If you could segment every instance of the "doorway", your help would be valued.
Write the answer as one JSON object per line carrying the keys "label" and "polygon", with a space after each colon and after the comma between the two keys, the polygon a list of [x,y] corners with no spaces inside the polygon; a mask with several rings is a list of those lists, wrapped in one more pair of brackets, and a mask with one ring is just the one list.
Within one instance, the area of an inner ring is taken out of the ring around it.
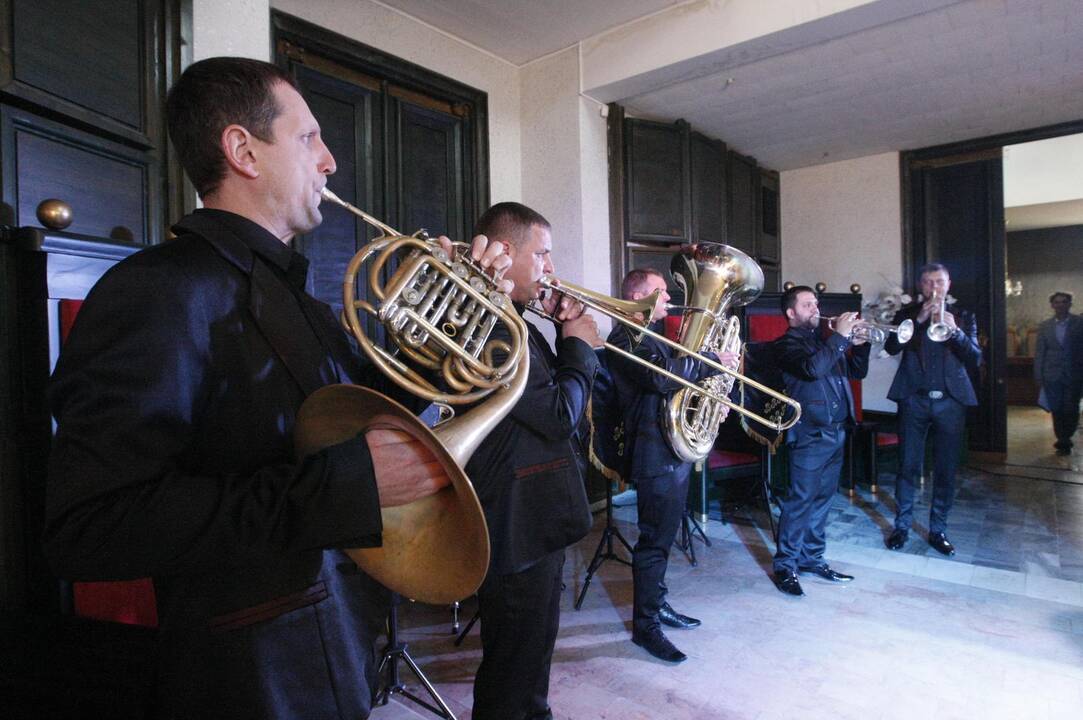
{"label": "doorway", "polygon": [[945,262],[953,277],[952,293],[963,308],[971,309],[976,316],[983,353],[981,368],[971,376],[980,404],[967,415],[967,444],[972,453],[990,453],[989,461],[1004,462],[1007,451],[1008,417],[1007,393],[1009,372],[1006,301],[1006,254],[1003,163],[1003,148],[1083,132],[1083,120],[906,152],[901,154],[903,204],[904,284],[913,288],[921,265],[933,261]]}
{"label": "doorway", "polygon": [[1004,196],[1006,227],[1005,250],[1006,259],[1005,298],[1007,353],[1006,395],[1008,435],[1005,464],[1021,468],[1082,472],[1083,456],[1077,449],[1064,456],[1055,453],[1052,417],[1042,406],[1049,408],[1056,392],[1042,394],[1035,366],[1040,343],[1043,347],[1045,375],[1051,375],[1060,364],[1047,353],[1054,343],[1059,354],[1061,341],[1051,320],[1054,314],[1050,301],[1054,293],[1069,293],[1075,302],[1070,310],[1078,313],[1083,302],[1083,177],[1077,171],[1083,159],[1083,134],[1073,134],[1003,147]]}

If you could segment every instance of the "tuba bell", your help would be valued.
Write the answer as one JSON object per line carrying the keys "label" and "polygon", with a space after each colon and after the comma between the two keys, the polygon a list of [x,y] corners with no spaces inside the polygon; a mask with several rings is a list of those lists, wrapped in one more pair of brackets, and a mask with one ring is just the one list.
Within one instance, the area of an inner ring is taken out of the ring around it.
{"label": "tuba bell", "polygon": [[[470,258],[469,245],[457,242],[453,258],[421,232],[406,237],[323,188],[323,197],[356,215],[383,233],[356,253],[348,265],[343,284],[345,324],[372,362],[399,387],[440,407],[443,420],[432,430],[396,401],[369,389],[353,385],[330,385],[317,390],[304,401],[297,418],[294,446],[301,457],[375,428],[398,429],[419,440],[435,456],[452,483],[435,494],[401,506],[382,508],[382,547],[344,550],[363,571],[390,589],[412,599],[444,605],[472,595],[482,583],[490,563],[488,529],[477,495],[462,468],[483,439],[513,407],[523,393],[528,375],[527,329],[511,302]],[[398,350],[393,354],[367,337],[365,319],[375,317]],[[366,280],[374,302],[358,298],[359,277]],[[380,281],[386,265],[395,257],[400,262],[385,284]],[[480,404],[454,419],[455,407],[484,400]],[[490,337],[499,323],[505,327],[508,341]],[[429,377],[435,375],[451,390],[445,390]]]}
{"label": "tuba bell", "polygon": [[[742,346],[738,318],[726,315],[731,309],[751,303],[762,291],[764,279],[761,267],[746,254],[730,246],[716,243],[700,243],[675,254],[671,262],[671,273],[675,283],[684,290],[685,308],[679,334],[679,345],[697,354],[711,352],[717,355],[727,352],[739,354]],[[709,453],[719,432],[724,404],[714,398],[728,396],[737,377],[732,373],[722,373],[708,378],[699,383],[708,393],[681,389],[669,400],[664,417],[666,436],[674,453],[685,462],[697,461]]]}

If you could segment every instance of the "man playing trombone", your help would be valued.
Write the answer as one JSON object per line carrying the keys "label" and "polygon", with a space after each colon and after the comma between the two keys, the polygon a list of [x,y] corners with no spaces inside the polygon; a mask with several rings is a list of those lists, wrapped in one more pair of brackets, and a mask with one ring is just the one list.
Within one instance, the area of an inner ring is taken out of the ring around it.
{"label": "man playing trombone", "polygon": [[[543,720],[552,716],[548,703],[549,671],[558,628],[565,548],[588,534],[592,521],[573,438],[585,410],[598,360],[592,348],[602,345],[594,319],[568,298],[554,292],[541,301],[543,312],[560,323],[556,352],[533,324],[528,323],[530,369],[526,388],[515,407],[486,438],[466,466],[486,515],[492,550],[489,572],[478,592],[483,656],[475,681],[472,717],[476,720]],[[506,245],[513,264],[504,276],[515,283],[511,296],[520,314],[528,304],[540,299],[543,280],[553,273],[550,224],[542,215],[520,203],[506,202],[492,206],[478,221],[477,232]]]}
{"label": "man playing trombone", "polygon": [[[662,419],[668,401],[682,386],[664,375],[611,351],[608,362],[620,400],[627,436],[628,477],[636,485],[639,536],[633,550],[633,642],[661,660],[677,663],[686,659],[686,655],[674,646],[661,629],[661,624],[677,628],[692,628],[701,624],[700,620],[677,613],[664,598],[667,592],[665,580],[669,552],[678,531],[688,494],[690,464],[679,459],[666,442]],[[698,382],[719,372],[688,356],[648,336],[638,338],[626,324],[618,324],[607,339],[609,343],[686,380]],[[622,297],[626,300],[640,300],[658,292],[651,319],[659,333],[669,297],[663,275],[652,269],[636,269],[628,273],[622,284]],[[726,352],[721,360],[708,352],[710,359],[735,367],[738,358]],[[721,411],[723,420],[730,408],[723,406]]]}
{"label": "man playing trombone", "polygon": [[913,517],[915,488],[922,473],[926,437],[931,429],[933,437],[934,481],[928,536],[928,544],[943,555],[952,556],[956,550],[946,536],[947,517],[953,502],[956,471],[966,418],[966,407],[977,405],[977,398],[968,373],[980,365],[981,353],[974,314],[965,311],[949,312],[945,307],[951,281],[947,268],[940,263],[931,263],[921,268],[920,279],[922,303],[904,308],[897,313],[894,322],[913,319],[916,328],[913,340],[903,345],[892,335],[883,348],[892,355],[902,352],[902,360],[887,396],[897,402],[901,460],[896,486],[897,508],[893,531],[884,543],[889,549],[898,550],[906,544]]}
{"label": "man playing trombone", "polygon": [[834,320],[834,331],[826,340],[821,336],[818,302],[815,292],[808,286],[796,286],[783,293],[781,306],[789,325],[787,332],[773,343],[774,357],[783,374],[787,395],[802,405],[800,421],[787,431],[786,441],[789,452],[789,489],[781,505],[777,545],[773,565],[776,585],[781,592],[795,596],[804,595],[797,573],[812,574],[830,582],[847,582],[854,578],[831,568],[824,559],[827,516],[836,491],[842,465],[847,426],[854,418],[854,402],[849,380],[864,378],[867,372],[870,346],[862,339],[851,338],[859,321],[856,312],[844,313]]}

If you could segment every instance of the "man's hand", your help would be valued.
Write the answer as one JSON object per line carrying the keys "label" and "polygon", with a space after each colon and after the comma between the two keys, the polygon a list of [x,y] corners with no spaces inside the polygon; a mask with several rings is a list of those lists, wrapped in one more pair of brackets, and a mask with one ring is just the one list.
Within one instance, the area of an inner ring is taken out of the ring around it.
{"label": "man's hand", "polygon": [[858,321],[858,312],[851,311],[840,314],[836,320],[835,325],[836,332],[841,335],[848,338],[852,335],[853,329]]}
{"label": "man's hand", "polygon": [[923,323],[937,310],[940,304],[939,298],[934,296],[925,300],[925,301],[915,320],[915,324]]}
{"label": "man's hand", "polygon": [[422,443],[406,433],[398,430],[374,428],[365,433],[375,474],[381,508],[403,505],[435,493],[449,484],[450,480],[437,460]]}
{"label": "man's hand", "polygon": [[[490,242],[485,235],[474,236],[471,246],[471,256],[482,268],[490,271],[492,280],[496,283],[497,289],[505,293],[510,293],[514,287],[514,283],[510,280],[503,279],[503,274],[512,266],[512,259],[507,253],[507,246],[502,242]],[[454,249],[451,240],[445,236],[441,236],[436,239],[450,257],[454,257]]]}
{"label": "man's hand", "polygon": [[592,347],[598,348],[603,346],[603,342],[599,334],[595,319],[589,314],[583,313],[580,309],[580,314],[571,319],[564,321],[560,327],[562,338],[576,337],[587,343]]}

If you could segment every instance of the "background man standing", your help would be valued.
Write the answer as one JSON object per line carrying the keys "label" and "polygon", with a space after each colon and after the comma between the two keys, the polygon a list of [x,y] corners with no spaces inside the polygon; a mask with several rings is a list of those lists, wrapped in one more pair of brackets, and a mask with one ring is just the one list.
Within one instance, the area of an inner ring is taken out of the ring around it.
{"label": "background man standing", "polygon": [[1048,298],[1055,317],[1046,320],[1039,326],[1034,367],[1036,380],[1041,384],[1041,406],[1051,413],[1056,440],[1054,447],[1058,455],[1069,455],[1073,446],[1072,439],[1079,425],[1079,406],[1083,381],[1083,318],[1070,313],[1072,294],[1065,292],[1055,292]]}
{"label": "background man standing", "polygon": [[790,488],[782,504],[774,566],[776,585],[781,592],[796,596],[804,595],[797,573],[810,573],[832,582],[849,582],[852,576],[834,571],[824,560],[827,516],[838,485],[843,459],[847,427],[855,419],[854,402],[849,379],[863,379],[868,371],[869,345],[860,340],[854,341],[849,337],[857,321],[857,312],[842,313],[837,320],[835,332],[825,339],[821,335],[817,296],[809,286],[796,286],[783,293],[781,306],[789,325],[788,331],[773,344],[774,357],[783,373],[787,396],[801,403],[802,413],[799,422],[787,431],[786,441],[789,451]]}
{"label": "background man standing", "polygon": [[[902,360],[887,396],[897,402],[902,461],[896,484],[897,508],[893,531],[884,544],[890,549],[901,549],[906,543],[913,518],[914,494],[923,469],[926,436],[931,428],[933,434],[934,480],[928,539],[929,545],[944,555],[954,555],[954,548],[946,536],[947,517],[954,500],[955,477],[966,420],[966,406],[977,406],[977,398],[967,370],[975,371],[982,360],[974,314],[956,309],[951,313],[941,301],[947,297],[951,282],[947,268],[938,262],[923,267],[920,273],[921,303],[900,310],[893,320],[894,326],[909,318],[916,324],[913,338],[903,346],[892,332],[883,347],[891,355],[902,353]],[[926,335],[931,322],[943,322],[951,333],[944,342],[935,342]]]}

